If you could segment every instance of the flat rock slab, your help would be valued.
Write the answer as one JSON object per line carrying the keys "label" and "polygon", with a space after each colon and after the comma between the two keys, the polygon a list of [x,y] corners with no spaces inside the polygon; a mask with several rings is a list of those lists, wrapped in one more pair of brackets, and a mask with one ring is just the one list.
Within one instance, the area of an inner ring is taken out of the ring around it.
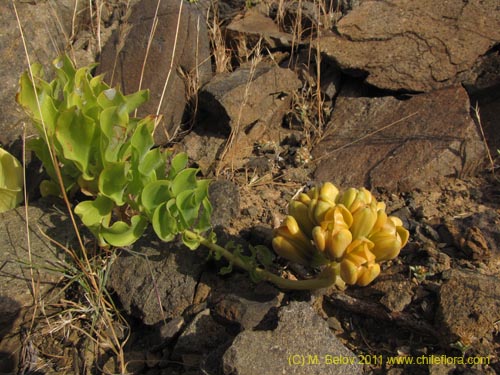
{"label": "flat rock slab", "polygon": [[[0,144],[6,145],[23,136],[23,121],[29,124],[26,114],[14,100],[19,87],[19,79],[21,75],[28,67],[21,37],[11,1],[0,1],[0,81],[2,85],[0,92],[1,109],[0,114]],[[36,61],[47,67],[58,54],[56,49],[64,50],[65,40],[63,33],[71,34],[71,24],[73,13],[81,10],[75,8],[75,2],[71,0],[62,0],[55,6],[47,2],[16,2],[16,6],[23,29],[25,39],[32,63]],[[34,127],[28,125],[27,133],[32,135],[35,131]],[[53,22],[57,18],[58,22]]]}
{"label": "flat rock slab", "polygon": [[131,253],[127,251],[122,252],[111,266],[109,280],[107,286],[115,292],[127,313],[142,320],[144,324],[151,325],[180,316],[187,307],[191,305],[196,291],[196,287],[204,266],[206,253],[201,250],[192,251],[181,245],[175,246],[171,243],[161,243],[151,234],[134,243]]}
{"label": "flat rock slab", "polygon": [[[178,130],[181,123],[186,103],[187,83],[188,79],[179,74],[179,70],[196,79],[198,87],[207,82],[211,75],[210,53],[207,28],[204,16],[199,12],[195,5],[175,0],[165,0],[161,2],[154,0],[141,0],[132,8],[131,15],[127,22],[127,29],[120,29],[113,35],[102,51],[101,64],[98,68],[98,73],[106,73],[106,80],[114,86],[118,83],[126,95],[141,89],[150,89],[150,100],[139,108],[138,115],[143,116],[157,113],[158,105],[163,119],[155,132],[155,142],[159,145],[171,140]],[[157,22],[151,43],[149,40],[158,2],[160,4],[157,15]]]}
{"label": "flat rock slab", "polygon": [[237,336],[223,357],[223,370],[225,375],[249,375],[260,374],[264,375],[285,374],[305,374],[310,375],[319,374],[323,375],[334,374],[362,374],[362,365],[350,365],[334,361],[343,361],[356,360],[355,354],[345,347],[330,330],[327,323],[317,315],[310,305],[304,302],[293,302],[279,310],[277,328],[272,331],[257,331],[245,330]]}
{"label": "flat rock slab", "polygon": [[296,74],[289,69],[283,68],[266,63],[261,63],[256,66],[245,65],[230,73],[217,74],[200,92],[199,103],[201,110],[205,111],[219,121],[213,126],[218,126],[222,130],[229,130],[221,128],[228,125],[232,128],[239,127],[243,130],[248,131],[247,126],[265,118],[266,112],[276,110],[287,96],[300,87],[301,83]]}
{"label": "flat rock slab", "polygon": [[[267,47],[273,49],[281,47],[288,47],[292,45],[293,35],[280,31],[278,25],[270,18],[261,13],[255,9],[249,9],[242,18],[234,19],[226,28],[226,36],[229,41],[232,48],[237,51],[242,47],[250,49],[254,48],[258,43],[262,43],[262,47]],[[241,51],[240,56],[244,56],[245,51]]]}
{"label": "flat rock slab", "polygon": [[[23,322],[29,322],[31,317],[28,313],[35,302],[43,299],[46,305],[51,305],[51,294],[63,275],[51,270],[61,268],[60,263],[64,261],[63,250],[54,245],[44,234],[60,243],[67,244],[71,243],[74,238],[72,226],[67,217],[60,211],[38,202],[36,206],[30,206],[28,212],[30,235],[30,248],[27,240],[25,212],[24,206],[0,214],[0,280],[0,373],[14,373],[17,369],[18,351],[21,346],[20,340],[19,329]],[[32,285],[38,289],[33,293]]]}
{"label": "flat rock slab", "polygon": [[436,324],[440,327],[443,341],[448,345],[459,340],[465,345],[476,343],[485,338],[492,340],[495,324],[500,318],[500,281],[498,277],[484,275],[467,270],[451,270],[441,288],[439,295],[439,305]]}
{"label": "flat rock slab", "polygon": [[[265,62],[255,65],[247,64],[230,73],[217,74],[208,84],[204,86],[199,96],[199,109],[207,135],[229,136],[228,142],[224,144],[224,149],[210,154],[215,158],[219,157],[231,162],[232,167],[242,167],[251,155],[255,142],[279,142],[283,132],[281,125],[285,113],[289,110],[293,92],[301,87],[301,82],[294,71]],[[209,141],[199,138],[192,139],[191,143],[208,144]]]}
{"label": "flat rock slab", "polygon": [[340,97],[337,101],[332,119],[327,126],[325,138],[313,149],[313,155],[318,163],[315,175],[316,181],[332,181],[344,187],[363,186],[369,188],[382,187],[394,191],[410,191],[416,188],[427,189],[444,177],[459,177],[474,173],[482,161],[485,154],[484,146],[475,124],[469,114],[469,100],[466,92],[460,85],[425,94],[417,95],[407,100],[399,100],[393,97],[365,98]]}
{"label": "flat rock slab", "polygon": [[477,59],[500,41],[500,13],[497,0],[453,0],[436,2],[431,0],[394,0],[390,1],[365,1],[339,21],[335,28],[336,35],[320,38],[321,52],[336,61],[341,68],[348,72],[365,75],[368,83],[383,89],[424,92],[462,82]]}

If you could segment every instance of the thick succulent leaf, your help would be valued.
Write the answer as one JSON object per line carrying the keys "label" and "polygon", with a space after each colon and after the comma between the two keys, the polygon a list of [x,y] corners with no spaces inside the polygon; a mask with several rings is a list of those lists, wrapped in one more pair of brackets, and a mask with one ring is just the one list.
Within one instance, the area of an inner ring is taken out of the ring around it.
{"label": "thick succulent leaf", "polygon": [[[39,110],[38,112],[37,93],[35,88],[28,72],[26,72],[21,75],[19,85],[20,89],[16,96],[17,102],[29,110],[35,120],[40,120]],[[40,75],[42,71],[42,66],[38,63],[34,63],[31,67],[34,77]]]}
{"label": "thick succulent leaf", "polygon": [[145,209],[147,214],[151,218],[157,207],[171,199],[172,195],[170,191],[170,187],[171,183],[167,180],[157,180],[146,185],[142,191],[141,200],[142,205]]}
{"label": "thick succulent leaf", "polygon": [[99,187],[99,191],[105,196],[113,200],[118,207],[125,204],[124,195],[128,182],[127,174],[128,170],[128,165],[124,162],[111,164],[104,168],[99,177],[98,185]]}
{"label": "thick succulent leaf", "polygon": [[100,233],[106,242],[113,246],[117,246],[121,247],[130,245],[136,241],[141,237],[145,230],[147,226],[148,222],[145,218],[139,215],[136,215],[131,218],[131,224],[129,225],[122,221],[115,222],[111,227],[102,227]]}
{"label": "thick succulent leaf", "polygon": [[196,228],[199,232],[203,232],[209,230],[211,227],[211,222],[212,206],[208,198],[207,198],[202,201],[202,208],[199,213],[198,221],[196,223]]}
{"label": "thick succulent leaf", "polygon": [[152,132],[153,130],[153,124],[148,122],[143,122],[138,124],[131,138],[131,143],[133,156],[139,164],[141,162],[148,151],[153,147],[154,143]]}
{"label": "thick succulent leaf", "polygon": [[200,204],[196,202],[195,195],[194,191],[190,190],[185,190],[178,194],[176,198],[176,205],[183,221],[184,226],[189,228],[193,226],[195,222],[198,217],[198,213],[200,209]]}
{"label": "thick succulent leaf", "polygon": [[192,236],[190,236],[186,235],[186,231],[182,233],[182,238],[183,244],[191,250],[196,250],[201,244],[199,239],[197,238],[192,238]]}
{"label": "thick succulent leaf", "polygon": [[58,197],[61,196],[61,190],[59,189],[59,185],[54,182],[55,181],[47,180],[43,180],[40,184],[40,188],[39,186],[41,196],[43,197],[54,196]]}
{"label": "thick succulent leaf", "polygon": [[93,120],[78,113],[76,107],[74,107],[62,113],[59,117],[56,130],[56,137],[62,149],[65,158],[74,162],[77,167],[82,174],[84,178],[89,179],[93,177],[89,173],[88,169],[94,137],[95,128],[96,126]]}
{"label": "thick succulent leaf", "polygon": [[101,225],[108,225],[114,205],[113,201],[105,196],[100,195],[94,200],[90,200],[84,201],[78,204],[75,208],[75,212],[81,219],[84,225],[94,231],[99,229]]}
{"label": "thick succulent leaf", "polygon": [[171,212],[171,208],[174,203],[173,199],[165,203],[158,206],[154,212],[152,220],[152,225],[155,232],[160,239],[168,242],[173,240],[175,236],[179,233],[179,229],[177,223],[178,222],[177,218],[173,216]]}
{"label": "thick succulent leaf", "polygon": [[133,111],[148,100],[149,100],[149,90],[141,90],[134,93],[128,95],[124,97],[124,103],[121,109],[119,110],[122,110],[128,113],[130,113]]}
{"label": "thick succulent leaf", "polygon": [[173,179],[180,171],[186,168],[188,161],[188,157],[186,153],[179,153],[173,157],[171,163],[171,168],[170,168],[168,177],[169,179]]}
{"label": "thick succulent leaf", "polygon": [[16,207],[23,200],[23,169],[18,160],[4,149],[0,148],[0,213]]}
{"label": "thick succulent leaf", "polygon": [[118,161],[118,156],[123,145],[126,141],[127,133],[126,123],[128,122],[128,114],[124,117],[119,115],[116,107],[109,107],[102,111],[99,119],[103,136],[101,142],[101,149],[102,159],[106,162],[112,163]]}
{"label": "thick succulent leaf", "polygon": [[197,180],[196,176],[199,170],[192,168],[188,168],[190,169],[185,169],[179,172],[175,177],[172,182],[172,191],[174,195],[177,195],[184,191],[188,190],[192,190],[196,189],[197,185]]}

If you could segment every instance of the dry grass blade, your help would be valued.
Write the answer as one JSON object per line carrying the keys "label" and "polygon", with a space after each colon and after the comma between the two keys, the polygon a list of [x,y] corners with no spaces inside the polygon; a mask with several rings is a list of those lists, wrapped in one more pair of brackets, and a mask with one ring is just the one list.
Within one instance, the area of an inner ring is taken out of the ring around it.
{"label": "dry grass blade", "polygon": [[494,173],[495,169],[495,164],[488,145],[484,131],[481,120],[480,111],[478,103],[477,102],[474,108],[473,106],[474,115],[480,130],[481,135],[486,151],[488,159],[492,173]]}
{"label": "dry grass blade", "polygon": [[[170,64],[165,81],[158,105],[157,107],[155,125],[155,131],[161,120],[160,112],[170,79],[171,74],[174,69],[175,60],[180,27],[183,5],[183,0],[179,0],[179,8],[174,41],[172,48],[172,51]],[[171,136],[165,128],[165,134],[167,139],[171,140],[175,137],[175,133],[179,130],[177,128]]]}

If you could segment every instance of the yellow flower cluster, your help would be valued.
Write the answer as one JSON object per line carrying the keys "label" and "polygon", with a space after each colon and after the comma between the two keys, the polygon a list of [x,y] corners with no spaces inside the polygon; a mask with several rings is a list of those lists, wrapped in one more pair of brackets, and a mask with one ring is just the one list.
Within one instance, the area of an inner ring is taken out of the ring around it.
{"label": "yellow flower cluster", "polygon": [[341,194],[334,184],[327,182],[300,195],[290,202],[288,215],[279,228],[275,229],[273,247],[277,254],[292,261],[305,265],[316,266],[328,264],[346,284],[365,286],[372,282],[380,273],[380,262],[395,258],[408,241],[409,233],[399,218],[387,215],[385,203],[377,201],[366,188],[359,189],[351,188]]}

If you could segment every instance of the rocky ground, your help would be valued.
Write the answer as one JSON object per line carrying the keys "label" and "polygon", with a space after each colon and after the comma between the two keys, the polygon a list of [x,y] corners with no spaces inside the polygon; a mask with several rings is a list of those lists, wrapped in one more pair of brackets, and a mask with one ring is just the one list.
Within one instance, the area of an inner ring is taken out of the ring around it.
{"label": "rocky ground", "polygon": [[[190,251],[178,244],[162,244],[150,233],[130,248],[95,256],[108,289],[124,318],[101,328],[81,306],[91,300],[82,284],[72,282],[73,269],[67,255],[51,239],[68,248],[75,240],[71,223],[60,201],[41,199],[37,196],[38,166],[32,161],[29,178],[30,205],[1,214],[0,291],[0,373],[39,374],[117,373],[121,369],[105,338],[115,333],[124,344],[123,353],[129,373],[146,374],[459,374],[500,373],[500,335],[500,181],[496,171],[500,144],[500,9],[497,1],[364,1],[161,2],[154,43],[147,43],[158,2],[151,0],[134,1],[129,12],[121,1],[106,1],[98,8],[69,0],[16,3],[31,58],[47,65],[62,50],[68,50],[80,65],[99,60],[98,71],[130,93],[140,87],[151,89],[151,101],[139,115],[159,111],[165,117],[155,134],[156,143],[187,152],[203,175],[214,179],[209,192],[214,206],[213,223],[220,242],[271,246],[272,230],[286,214],[287,204],[296,193],[322,181],[331,181],[343,188],[367,186],[410,231],[410,240],[397,259],[384,264],[381,276],[367,287],[331,288],[308,292],[282,291],[267,283],[253,283],[248,275],[237,270],[223,276],[218,271],[226,264],[209,258],[207,250]],[[25,117],[14,101],[18,78],[27,65],[12,3],[0,3],[0,75],[4,86],[0,92],[0,144],[19,155]],[[275,271],[287,277],[300,278],[315,272],[275,258]],[[27,243],[25,215],[29,218],[30,247]],[[86,236],[88,248],[92,249],[92,236]]]}

